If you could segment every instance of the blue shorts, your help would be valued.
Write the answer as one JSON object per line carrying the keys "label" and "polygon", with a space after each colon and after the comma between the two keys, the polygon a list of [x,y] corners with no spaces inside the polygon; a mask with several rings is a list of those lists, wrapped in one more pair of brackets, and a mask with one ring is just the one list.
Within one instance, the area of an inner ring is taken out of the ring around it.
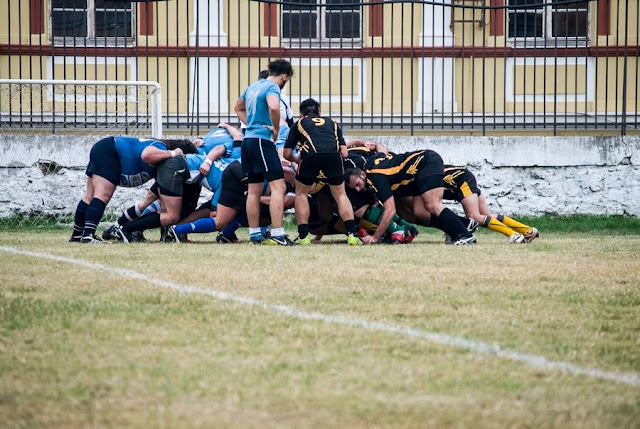
{"label": "blue shorts", "polygon": [[241,160],[244,171],[248,178],[249,183],[261,183],[265,181],[270,182],[275,180],[284,178],[284,174],[280,159],[276,149],[274,143],[268,140],[259,138],[245,138],[242,145]]}

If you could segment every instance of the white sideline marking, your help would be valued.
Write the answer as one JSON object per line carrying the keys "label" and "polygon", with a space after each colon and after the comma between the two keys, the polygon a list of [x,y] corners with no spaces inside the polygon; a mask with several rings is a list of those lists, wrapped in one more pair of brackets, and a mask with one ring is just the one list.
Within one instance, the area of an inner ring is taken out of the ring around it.
{"label": "white sideline marking", "polygon": [[549,360],[543,356],[533,355],[519,352],[515,350],[503,349],[499,345],[470,340],[445,334],[431,332],[401,326],[355,319],[350,319],[318,313],[313,313],[300,310],[284,305],[273,305],[251,298],[244,297],[229,293],[187,285],[182,285],[145,275],[132,270],[84,261],[51,254],[25,251],[14,248],[0,246],[0,251],[12,254],[68,263],[92,269],[103,270],[126,278],[142,280],[163,288],[174,290],[181,293],[208,295],[224,301],[229,301],[248,306],[252,306],[304,320],[311,320],[352,327],[358,327],[373,331],[394,333],[404,336],[425,339],[438,344],[467,350],[474,353],[495,356],[508,360],[519,362],[534,368],[568,373],[613,381],[633,386],[640,386],[640,374],[634,373],[620,373],[601,370],[596,368],[582,367],[566,362]]}

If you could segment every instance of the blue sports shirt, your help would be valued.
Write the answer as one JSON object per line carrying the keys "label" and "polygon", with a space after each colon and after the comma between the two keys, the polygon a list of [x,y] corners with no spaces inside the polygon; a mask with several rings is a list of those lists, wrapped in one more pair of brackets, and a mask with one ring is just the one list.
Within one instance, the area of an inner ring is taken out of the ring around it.
{"label": "blue sports shirt", "polygon": [[137,187],[156,177],[157,171],[155,166],[152,166],[142,161],[141,154],[144,149],[150,145],[162,150],[168,150],[163,142],[151,139],[141,139],[129,137],[114,137],[115,148],[120,160],[121,168],[120,186],[127,187]]}
{"label": "blue sports shirt", "polygon": [[280,101],[280,88],[274,83],[267,79],[262,79],[250,85],[241,96],[245,102],[247,113],[247,126],[245,134],[245,138],[260,138],[272,141],[273,137],[272,132],[263,126],[265,125],[272,126],[272,123],[267,102],[267,96],[276,96]]}
{"label": "blue sports shirt", "polygon": [[227,157],[231,157],[233,149],[233,139],[226,129],[222,128],[217,128],[210,131],[207,135],[203,137],[204,143],[199,149],[198,147],[198,153],[205,155],[209,153],[212,149],[220,145],[224,145],[227,152],[222,156]]}
{"label": "blue sports shirt", "polygon": [[206,177],[202,178],[199,171],[199,168],[207,156],[198,154],[187,154],[186,156],[187,164],[191,178],[189,179],[187,183],[195,183],[202,179],[200,184],[209,190],[214,193],[212,204],[216,207],[218,202],[221,188],[223,172],[230,163],[223,159],[218,159],[213,162],[209,171]]}

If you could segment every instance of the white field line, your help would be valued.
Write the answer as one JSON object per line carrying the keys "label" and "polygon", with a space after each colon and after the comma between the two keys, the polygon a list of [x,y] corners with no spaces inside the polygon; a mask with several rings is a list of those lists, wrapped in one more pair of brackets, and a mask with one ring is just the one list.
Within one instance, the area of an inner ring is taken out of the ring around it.
{"label": "white field line", "polygon": [[424,339],[440,345],[467,350],[473,353],[494,356],[504,359],[521,363],[533,368],[538,368],[550,371],[557,371],[594,378],[613,381],[633,386],[640,386],[640,374],[634,373],[620,373],[601,370],[596,368],[582,367],[567,362],[550,360],[542,356],[522,353],[515,350],[505,349],[496,344],[491,344],[423,330],[378,322],[355,319],[351,319],[319,313],[302,311],[289,306],[268,304],[258,300],[229,293],[166,281],[131,270],[64,257],[52,254],[25,251],[10,247],[0,247],[0,251],[16,255],[20,255],[71,264],[95,270],[102,270],[126,278],[140,280],[150,283],[159,287],[176,291],[180,293],[205,295],[247,306],[258,307],[269,311],[304,320],[310,320],[380,332],[386,332],[408,337]]}

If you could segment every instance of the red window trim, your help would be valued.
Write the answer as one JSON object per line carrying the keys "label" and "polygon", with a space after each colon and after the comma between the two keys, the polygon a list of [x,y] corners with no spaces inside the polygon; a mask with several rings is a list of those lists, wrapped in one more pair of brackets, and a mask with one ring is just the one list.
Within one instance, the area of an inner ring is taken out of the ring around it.
{"label": "red window trim", "polygon": [[149,36],[154,35],[154,4],[150,2],[148,3],[140,3],[140,18],[139,16],[140,24],[140,35]]}
{"label": "red window trim", "polygon": [[30,0],[30,34],[34,34],[36,35],[44,33],[44,7],[43,0]]}
{"label": "red window trim", "polygon": [[[490,36],[504,36],[504,31],[505,9],[491,9],[490,14]],[[491,6],[504,6],[504,0],[491,0]]]}
{"label": "red window trim", "polygon": [[[383,34],[383,4],[377,4],[369,6],[369,37],[381,37]],[[381,1],[379,0],[370,0],[371,3]]]}

